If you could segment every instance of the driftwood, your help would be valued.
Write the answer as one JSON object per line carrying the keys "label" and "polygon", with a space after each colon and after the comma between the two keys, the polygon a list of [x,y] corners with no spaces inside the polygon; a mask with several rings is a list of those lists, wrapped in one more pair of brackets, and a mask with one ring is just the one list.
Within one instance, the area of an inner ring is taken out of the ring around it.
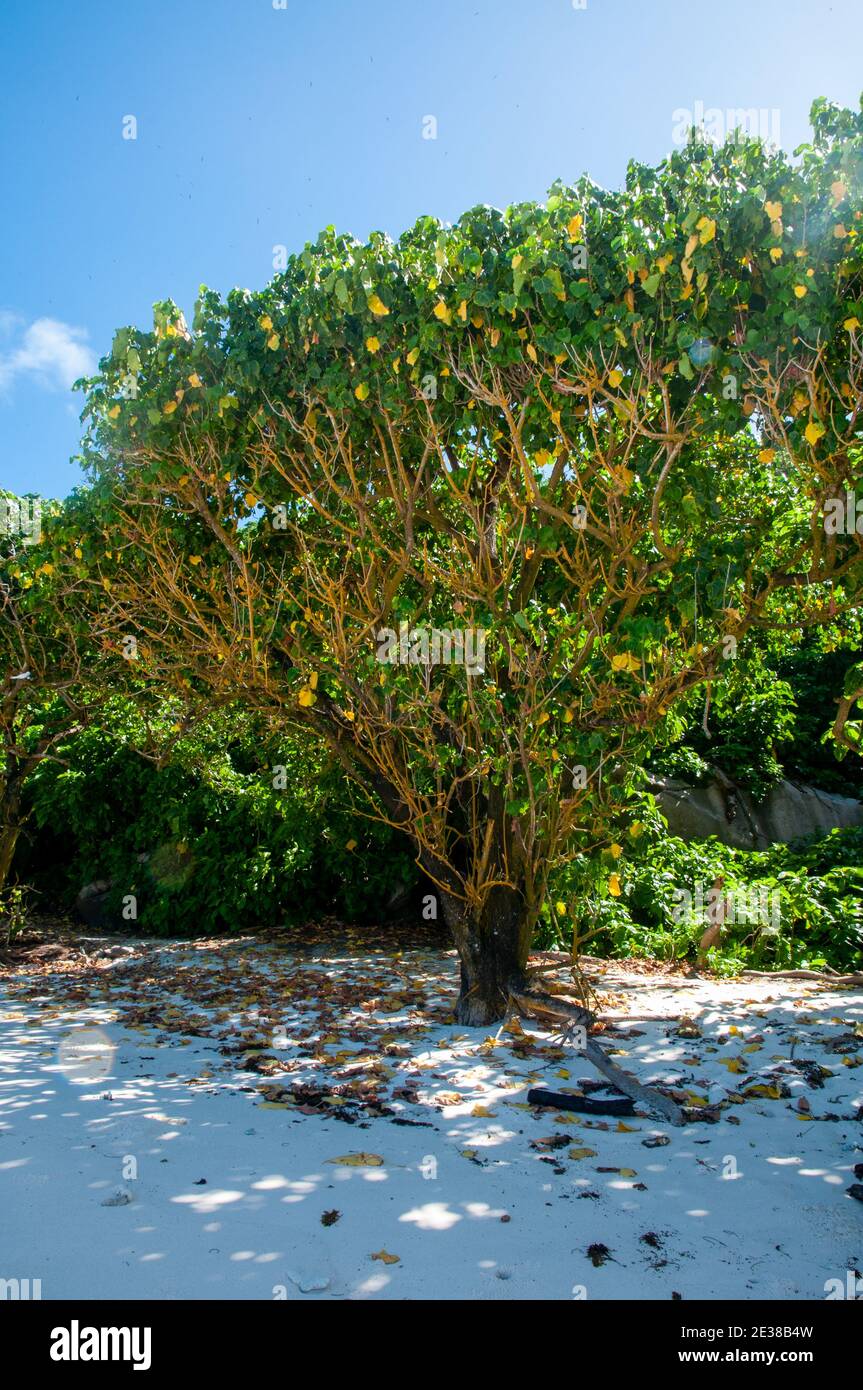
{"label": "driftwood", "polygon": [[634,1111],[634,1101],[626,1095],[601,1098],[550,1091],[535,1087],[528,1092],[527,1103],[531,1105],[551,1107],[560,1110],[567,1110],[582,1113],[616,1116],[632,1115]]}
{"label": "driftwood", "polygon": [[[612,1085],[648,1113],[676,1126],[686,1124],[684,1114],[676,1103],[653,1088],[644,1086],[610,1059],[596,1040],[587,1035],[583,1055]],[[530,991],[510,994],[513,1005],[519,1010],[565,1020],[570,1025],[582,1026],[586,1030],[596,1021],[595,1016],[585,1009],[557,996],[545,995]]]}

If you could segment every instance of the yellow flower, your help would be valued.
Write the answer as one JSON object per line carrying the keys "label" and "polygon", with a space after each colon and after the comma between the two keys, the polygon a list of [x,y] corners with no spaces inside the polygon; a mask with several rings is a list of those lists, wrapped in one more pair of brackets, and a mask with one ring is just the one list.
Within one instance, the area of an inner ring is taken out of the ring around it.
{"label": "yellow flower", "polygon": [[799,299],[805,297],[808,291],[808,287],[800,284],[794,286],[794,294]]}
{"label": "yellow flower", "polygon": [[371,336],[366,339],[366,349],[372,354],[377,353],[380,349],[381,345],[379,339],[375,336]]}

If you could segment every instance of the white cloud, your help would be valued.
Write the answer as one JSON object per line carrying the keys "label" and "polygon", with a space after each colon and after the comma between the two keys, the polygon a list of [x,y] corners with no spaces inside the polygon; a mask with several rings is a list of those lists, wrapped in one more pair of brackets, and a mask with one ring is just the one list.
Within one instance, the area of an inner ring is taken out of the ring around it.
{"label": "white cloud", "polygon": [[[20,335],[18,345],[0,352],[0,389],[8,388],[17,377],[28,376],[51,388],[69,389],[77,378],[94,373],[96,363],[95,356],[86,345],[87,331],[50,318],[39,318],[26,327]],[[21,323],[12,315],[3,312],[0,327],[6,337]]]}

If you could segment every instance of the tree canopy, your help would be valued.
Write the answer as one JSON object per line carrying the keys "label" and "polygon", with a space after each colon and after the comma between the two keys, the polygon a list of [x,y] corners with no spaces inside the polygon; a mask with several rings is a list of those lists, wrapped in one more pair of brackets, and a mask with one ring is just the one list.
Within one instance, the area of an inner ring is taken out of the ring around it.
{"label": "tree canopy", "polygon": [[[631,164],[623,190],[555,184],[545,203],[472,209],[451,227],[425,216],[395,242],[378,232],[362,244],[329,228],[262,291],[201,292],[190,330],[172,302],[157,304],[153,332],[121,328],[88,391],[84,453],[92,475],[93,526],[70,568],[98,599],[104,630],[135,638],[144,675],[217,700],[242,696],[277,722],[301,724],[323,737],[372,798],[369,808],[412,836],[420,863],[438,885],[463,965],[462,1021],[483,1022],[498,1015],[521,975],[551,867],[569,855],[607,853],[609,893],[619,892],[624,852],[613,836],[626,813],[631,759],[684,695],[720,680],[742,645],[763,628],[840,624],[860,600],[861,534],[824,526],[830,500],[862,487],[859,416],[863,375],[863,116],[816,102],[813,139],[793,160],[739,137],[717,148],[697,136],[656,168]],[[419,630],[483,634],[482,661],[434,664],[424,659]],[[380,660],[381,632],[406,633],[407,660]]]}

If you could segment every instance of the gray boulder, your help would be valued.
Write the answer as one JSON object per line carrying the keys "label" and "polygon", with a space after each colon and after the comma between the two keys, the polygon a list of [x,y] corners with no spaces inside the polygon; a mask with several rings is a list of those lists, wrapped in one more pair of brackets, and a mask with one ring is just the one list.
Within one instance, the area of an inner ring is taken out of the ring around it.
{"label": "gray boulder", "polygon": [[827,793],[808,786],[782,781],[771,790],[764,802],[757,804],[748,793],[719,773],[715,780],[702,787],[691,787],[673,778],[653,778],[651,787],[667,820],[670,834],[688,840],[705,839],[713,835],[728,846],[744,849],[765,849],[771,844],[824,835],[834,828],[863,824],[863,803],[853,798]]}

